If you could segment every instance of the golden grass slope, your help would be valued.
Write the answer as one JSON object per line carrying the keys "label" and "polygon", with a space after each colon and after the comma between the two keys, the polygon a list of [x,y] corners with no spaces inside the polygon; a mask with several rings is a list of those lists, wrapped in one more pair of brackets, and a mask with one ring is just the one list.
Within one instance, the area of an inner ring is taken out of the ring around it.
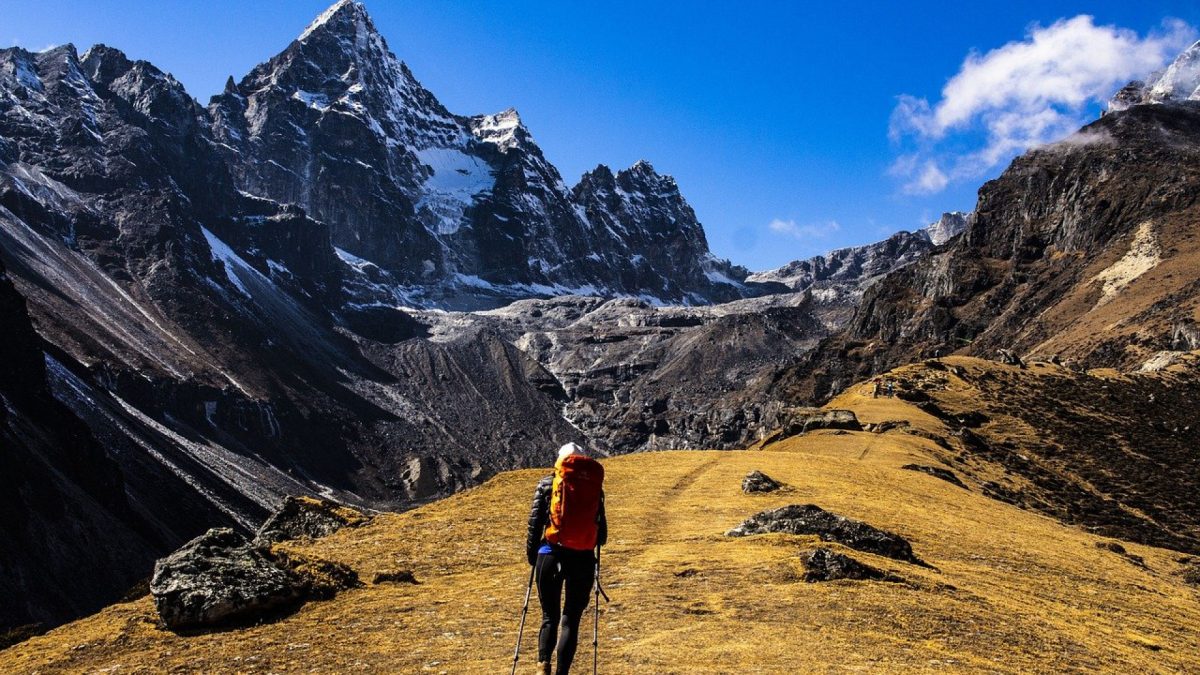
{"label": "golden grass slope", "polygon": [[[750,452],[663,452],[606,459],[611,540],[604,554],[604,578],[612,601],[601,612],[601,668],[606,673],[728,673],[981,671],[988,672],[1183,672],[1200,663],[1200,592],[1181,581],[1176,551],[1126,544],[1130,552],[1145,557],[1146,569],[1095,544],[1103,539],[900,466],[931,461],[941,450],[927,439],[909,433],[815,432]],[[149,597],[115,606],[0,653],[0,671],[21,673],[92,672],[294,672],[507,673],[527,571],[523,554],[524,518],[539,470],[502,474],[478,488],[408,513],[381,515],[364,527],[344,530],[319,541],[287,543],[301,552],[347,563],[369,582],[377,572],[404,569],[414,572],[419,585],[384,583],[346,591],[332,600],[312,603],[274,623],[186,638],[160,629]],[[815,538],[772,535],[732,539],[722,533],[754,512],[791,503],[810,503],[906,536],[935,571],[851,551],[856,559],[903,576],[908,584],[855,582],[805,583],[797,552],[817,545]],[[857,391],[844,397],[866,422],[905,418],[917,429],[940,430],[936,419],[897,399],[873,400]],[[790,485],[790,490],[766,495],[743,495],[740,479],[756,468]],[[536,606],[525,634],[523,672],[533,672]],[[578,658],[590,659],[591,610]]]}

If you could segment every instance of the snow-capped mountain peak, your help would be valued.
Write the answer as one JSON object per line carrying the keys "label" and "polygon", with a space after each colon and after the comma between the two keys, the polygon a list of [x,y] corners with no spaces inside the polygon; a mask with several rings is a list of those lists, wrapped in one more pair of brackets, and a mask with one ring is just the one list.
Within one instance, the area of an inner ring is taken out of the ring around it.
{"label": "snow-capped mountain peak", "polygon": [[1200,100],[1200,41],[1197,41],[1175,58],[1164,70],[1153,73],[1144,81],[1136,80],[1126,85],[1111,98],[1108,104],[1108,111],[1117,111],[1124,110],[1134,105],[1160,103],[1189,100]]}
{"label": "snow-capped mountain peak", "polygon": [[724,262],[709,260],[704,232],[674,181],[643,161],[607,179],[612,186],[598,192],[571,190],[541,151],[515,109],[479,116],[452,115],[389,49],[360,2],[342,0],[325,11],[283,52],[260,65],[209,104],[212,132],[230,161],[239,189],[254,196],[298,205],[331,228],[334,247],[378,266],[407,288],[403,297],[458,295],[522,296],[570,293],[651,295],[664,302],[702,302],[738,296],[706,273],[721,267],[723,276],[740,279],[745,274]]}
{"label": "snow-capped mountain peak", "polygon": [[475,116],[470,119],[471,130],[479,140],[494,145],[503,150],[510,150],[520,142],[519,135],[528,133],[522,122],[516,109],[511,107],[496,114]]}
{"label": "snow-capped mountain peak", "polygon": [[1200,85],[1200,40],[1182,53],[1169,65],[1158,79],[1147,88],[1150,99],[1155,101],[1172,100],[1194,100]]}
{"label": "snow-capped mountain peak", "polygon": [[329,31],[352,35],[377,33],[363,5],[355,0],[338,0],[313,20],[296,40],[303,42],[319,31]]}

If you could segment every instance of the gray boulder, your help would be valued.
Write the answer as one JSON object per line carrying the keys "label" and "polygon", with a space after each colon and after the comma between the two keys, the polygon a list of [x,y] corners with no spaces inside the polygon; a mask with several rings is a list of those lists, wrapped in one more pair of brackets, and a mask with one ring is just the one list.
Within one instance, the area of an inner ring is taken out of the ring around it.
{"label": "gray boulder", "polygon": [[825,548],[817,548],[800,554],[805,568],[804,580],[811,583],[837,580],[841,579],[898,582],[903,582],[902,578],[858,561],[844,554]]}
{"label": "gray boulder", "polygon": [[764,493],[776,491],[783,487],[783,484],[771,478],[761,471],[754,470],[744,478],[742,484],[742,490],[746,493]]}
{"label": "gray boulder", "polygon": [[172,554],[156,563],[150,587],[158,613],[167,627],[175,630],[242,623],[285,609],[300,602],[306,593],[305,580],[271,560],[266,552],[229,528],[215,528],[189,542]]}
{"label": "gray boulder", "polygon": [[915,564],[925,564],[913,554],[910,543],[902,537],[858,521],[834,514],[811,505],[791,505],[764,511],[752,516],[736,527],[726,532],[726,536],[736,537],[770,533],[782,533],[798,535],[817,535],[824,541],[838,543],[853,549]]}

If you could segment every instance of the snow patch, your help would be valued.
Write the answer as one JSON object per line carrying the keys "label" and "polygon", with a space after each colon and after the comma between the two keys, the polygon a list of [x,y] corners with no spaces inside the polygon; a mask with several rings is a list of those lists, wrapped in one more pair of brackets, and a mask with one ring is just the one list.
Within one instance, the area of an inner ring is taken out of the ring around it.
{"label": "snow patch", "polygon": [[214,260],[222,263],[229,281],[244,295],[248,298],[252,297],[250,293],[239,276],[239,272],[259,274],[251,267],[231,248],[206,228],[201,227],[202,232],[210,248]]}
{"label": "snow patch", "polygon": [[335,247],[334,251],[341,261],[358,271],[362,272],[371,267],[379,268],[376,264],[372,262],[357,256],[342,249]]}
{"label": "snow patch", "polygon": [[311,108],[318,111],[323,112],[327,111],[330,107],[327,97],[321,94],[313,93],[302,90],[298,90],[293,93],[291,98],[299,101]]}
{"label": "snow patch", "polygon": [[728,285],[740,288],[744,285],[719,271],[711,269],[705,269],[704,274],[711,282]]}
{"label": "snow patch", "polygon": [[495,179],[491,167],[480,158],[466,153],[456,148],[428,148],[416,152],[419,162],[431,169],[431,173],[426,179],[421,190],[422,196],[416,205],[418,210],[427,209],[434,216],[433,229],[439,235],[454,234],[461,226],[465,209],[473,203],[478,195],[488,191],[495,185]]}

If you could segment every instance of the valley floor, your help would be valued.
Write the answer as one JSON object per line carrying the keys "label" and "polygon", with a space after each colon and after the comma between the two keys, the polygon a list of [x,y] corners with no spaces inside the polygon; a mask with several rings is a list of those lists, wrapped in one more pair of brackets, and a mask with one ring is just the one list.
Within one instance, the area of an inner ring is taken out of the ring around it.
{"label": "valley floor", "polygon": [[[675,673],[899,671],[966,670],[988,672],[1183,672],[1200,663],[1200,590],[1183,582],[1179,552],[1125,543],[1128,553],[1144,557],[1145,565],[1096,545],[1107,540],[925,474],[899,468],[908,463],[934,464],[940,449],[918,433],[819,431],[746,452],[660,452],[606,459],[610,542],[604,553],[604,582],[612,601],[600,613],[600,665],[605,673]],[[306,672],[493,673],[508,671],[528,569],[523,554],[525,516],[540,471],[503,473],[482,486],[411,512],[377,516],[371,524],[314,541],[283,544],[352,566],[367,584],[267,625],[185,637],[159,629],[150,598],[117,605],[0,653],[0,672]],[[805,583],[798,552],[819,545],[815,537],[776,535],[729,538],[722,534],[756,512],[785,504],[811,504],[901,534],[931,569],[824,544],[904,578],[906,583],[851,581]],[[933,431],[938,421],[899,399],[871,399],[861,386],[834,402],[854,409],[865,424],[905,418],[916,432]],[[762,496],[743,494],[740,480],[756,468],[791,487]],[[538,613],[534,602],[526,629],[520,672],[533,672]],[[411,570],[420,584],[370,583],[377,571]],[[577,660],[590,660],[591,608]]]}

